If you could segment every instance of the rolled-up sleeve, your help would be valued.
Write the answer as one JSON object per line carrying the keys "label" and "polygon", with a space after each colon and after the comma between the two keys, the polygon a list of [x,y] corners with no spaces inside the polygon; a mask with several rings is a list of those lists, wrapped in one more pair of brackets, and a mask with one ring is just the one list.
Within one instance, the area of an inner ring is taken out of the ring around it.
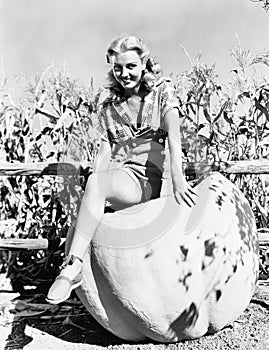
{"label": "rolled-up sleeve", "polygon": [[165,81],[162,85],[160,100],[160,106],[161,118],[164,118],[168,111],[172,110],[174,108],[178,109],[179,113],[180,118],[181,117],[183,116],[183,112],[179,104],[179,102],[176,96],[176,91],[175,89],[170,82]]}

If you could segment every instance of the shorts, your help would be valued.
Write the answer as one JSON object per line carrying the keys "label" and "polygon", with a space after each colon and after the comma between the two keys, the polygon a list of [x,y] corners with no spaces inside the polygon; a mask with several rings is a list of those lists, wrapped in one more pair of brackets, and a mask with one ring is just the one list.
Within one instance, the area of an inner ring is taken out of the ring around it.
{"label": "shorts", "polygon": [[132,161],[126,161],[121,167],[121,169],[127,172],[137,184],[141,187],[143,194],[142,198],[142,202],[149,201],[147,200],[159,198],[160,196],[162,185],[162,179],[163,169],[160,169],[155,166],[151,164],[141,165],[142,164],[137,164]]}

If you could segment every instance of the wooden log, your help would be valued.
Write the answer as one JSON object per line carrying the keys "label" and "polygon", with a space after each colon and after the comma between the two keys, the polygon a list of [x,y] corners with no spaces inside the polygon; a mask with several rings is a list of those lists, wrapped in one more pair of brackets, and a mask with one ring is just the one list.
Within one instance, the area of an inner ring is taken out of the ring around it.
{"label": "wooden log", "polygon": [[[38,239],[31,239],[28,238],[24,239],[0,239],[0,250],[15,250],[19,249],[36,250],[43,250],[48,249],[50,243],[51,244],[57,244],[57,239],[48,241],[50,240],[44,238]],[[258,232],[258,237],[259,245],[261,246],[265,245],[269,245],[269,234],[259,233]],[[60,245],[64,243],[66,239],[62,237],[58,243],[58,245]]]}
{"label": "wooden log", "polygon": [[251,160],[229,161],[226,162],[220,161],[210,163],[206,162],[194,163],[190,163],[186,164],[186,173],[190,175],[192,174],[196,174],[198,175],[206,173],[210,171],[218,171],[224,174],[269,174],[269,160],[265,159],[260,160]]}
{"label": "wooden log", "polygon": [[[92,170],[92,163],[88,162],[84,163],[75,162],[71,163],[66,163],[62,162],[56,163],[45,162],[27,163],[18,163],[0,162],[0,176],[41,175],[88,175]],[[212,163],[205,162],[193,163],[184,163],[187,175],[195,174],[199,175],[212,170],[228,174],[269,174],[269,160],[265,159],[261,160],[228,161],[226,162],[220,161]]]}
{"label": "wooden log", "polygon": [[269,230],[266,228],[262,229],[259,229],[258,232],[258,237],[259,245],[261,246],[265,245],[269,245]]}
{"label": "wooden log", "polygon": [[66,163],[62,162],[56,163],[45,162],[27,163],[16,163],[2,162],[0,165],[0,176],[4,176],[37,175],[41,176],[44,175],[85,175],[89,174],[92,170],[92,163],[81,163],[77,162],[71,163]]}
{"label": "wooden log", "polygon": [[242,173],[240,174],[269,174],[269,160],[264,159],[262,160],[252,160],[236,161],[230,162],[224,163],[226,162],[220,162],[219,164],[219,171],[217,167],[215,170],[225,173],[236,174]]}
{"label": "wooden log", "polygon": [[57,247],[58,246],[65,242],[65,238],[50,240],[44,238],[32,239],[27,238],[25,239],[0,239],[0,250],[15,250],[19,249],[36,250],[44,250],[49,248],[49,245]]}

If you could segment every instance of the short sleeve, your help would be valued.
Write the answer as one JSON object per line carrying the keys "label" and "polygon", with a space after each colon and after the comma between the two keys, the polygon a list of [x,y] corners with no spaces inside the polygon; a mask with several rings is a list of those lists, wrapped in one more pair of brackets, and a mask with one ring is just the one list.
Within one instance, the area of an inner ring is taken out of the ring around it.
{"label": "short sleeve", "polygon": [[178,100],[176,96],[176,91],[175,89],[170,82],[166,81],[162,84],[161,88],[160,103],[160,110],[162,119],[165,115],[166,115],[168,111],[172,110],[173,108],[177,108],[179,112],[179,117],[183,116],[183,113]]}
{"label": "short sleeve", "polygon": [[97,132],[100,139],[107,141],[109,140],[108,135],[105,118],[106,116],[103,109],[102,109],[98,112],[97,117],[97,121],[95,127]]}

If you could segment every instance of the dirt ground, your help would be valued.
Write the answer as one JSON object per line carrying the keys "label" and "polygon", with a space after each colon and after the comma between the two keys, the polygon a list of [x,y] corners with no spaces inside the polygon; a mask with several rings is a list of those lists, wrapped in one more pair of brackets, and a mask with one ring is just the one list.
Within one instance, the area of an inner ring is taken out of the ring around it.
{"label": "dirt ground", "polygon": [[48,350],[53,349],[64,350],[114,349],[119,350],[128,349],[132,350],[161,349],[196,350],[223,350],[227,349],[256,350],[269,350],[269,281],[260,281],[249,306],[235,322],[213,336],[205,336],[200,339],[173,344],[162,344],[150,342],[131,344],[120,339],[107,332],[94,320],[76,298],[72,298],[61,306],[54,306],[46,304],[42,295],[33,295],[23,299],[17,294],[13,293],[6,280],[0,277],[0,349],[7,350]]}

